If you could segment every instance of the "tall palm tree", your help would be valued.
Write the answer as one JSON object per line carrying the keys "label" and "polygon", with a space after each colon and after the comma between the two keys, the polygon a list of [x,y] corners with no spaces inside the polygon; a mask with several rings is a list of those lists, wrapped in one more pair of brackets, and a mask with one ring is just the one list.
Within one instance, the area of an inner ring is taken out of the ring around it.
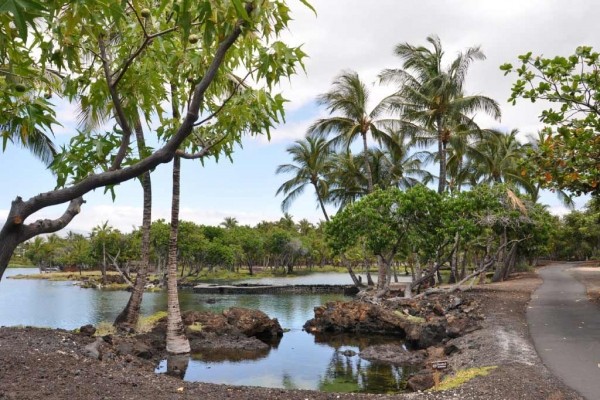
{"label": "tall palm tree", "polygon": [[[123,326],[136,327],[139,318],[143,296],[146,284],[150,262],[150,237],[152,206],[152,197],[151,176],[149,170],[142,175],[140,179],[143,192],[143,204],[141,250],[141,262],[137,270],[136,279],[128,303],[115,320],[114,326]],[[139,157],[144,157],[146,149],[144,134],[139,116],[134,125]]]}
{"label": "tall palm tree", "polygon": [[177,280],[177,263],[178,241],[179,212],[180,194],[180,157],[176,155],[173,160],[173,174],[172,197],[171,222],[167,267],[167,285],[168,301],[166,351],[171,354],[183,354],[190,353],[190,344],[185,334],[185,329],[182,320],[178,297]]}
{"label": "tall palm tree", "polygon": [[293,173],[292,178],[283,183],[278,189],[276,194],[284,193],[286,196],[282,202],[281,207],[284,212],[288,211],[293,201],[304,192],[307,185],[312,185],[315,191],[318,203],[322,211],[326,221],[330,221],[323,200],[327,197],[328,187],[326,176],[332,168],[331,150],[326,140],[322,138],[314,136],[307,136],[306,138],[296,141],[285,150],[292,156],[293,163],[279,165],[276,170],[276,174],[285,173]]}
{"label": "tall palm tree", "polygon": [[392,119],[386,118],[387,104],[379,103],[369,111],[369,91],[365,84],[361,81],[357,73],[353,71],[345,71],[336,78],[330,91],[319,96],[317,101],[326,108],[332,116],[317,120],[309,129],[309,134],[326,135],[333,134],[334,136],[329,142],[334,146],[344,146],[348,148],[359,136],[363,141],[364,165],[367,175],[368,193],[372,192],[374,187],[372,173],[367,157],[368,149],[368,134],[378,141],[386,141],[386,134],[380,127],[393,123]]}
{"label": "tall palm tree", "polygon": [[101,275],[102,273],[102,283],[105,284],[107,280],[106,274],[107,270],[106,256],[107,256],[106,246],[109,236],[114,232],[114,228],[108,224],[108,220],[92,228],[90,238],[98,241],[101,246],[102,250]]}
{"label": "tall palm tree", "polygon": [[461,53],[446,67],[442,62],[444,54],[440,40],[437,36],[428,36],[427,41],[432,45],[432,49],[422,46],[414,46],[407,43],[398,44],[394,50],[403,62],[403,69],[386,69],[379,75],[382,82],[392,82],[400,85],[398,92],[389,97],[386,101],[391,108],[399,112],[406,124],[412,127],[421,144],[426,146],[436,143],[439,166],[439,176],[438,193],[445,192],[447,185],[447,146],[453,134],[453,127],[461,125],[476,129],[472,116],[476,111],[482,111],[498,120],[501,116],[499,105],[491,98],[479,95],[464,95],[464,85],[469,66],[473,61],[486,59],[479,47],[472,47]]}

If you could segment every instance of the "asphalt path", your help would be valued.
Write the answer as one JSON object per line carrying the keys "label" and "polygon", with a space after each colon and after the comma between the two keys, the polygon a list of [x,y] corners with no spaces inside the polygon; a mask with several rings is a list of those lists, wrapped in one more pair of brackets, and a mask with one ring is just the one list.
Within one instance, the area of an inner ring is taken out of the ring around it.
{"label": "asphalt path", "polygon": [[540,269],[539,272],[544,282],[533,294],[527,313],[527,319],[531,335],[537,351],[546,366],[560,379],[589,400],[600,400],[600,308],[588,300],[584,286],[576,280],[568,270],[577,264],[557,264]]}

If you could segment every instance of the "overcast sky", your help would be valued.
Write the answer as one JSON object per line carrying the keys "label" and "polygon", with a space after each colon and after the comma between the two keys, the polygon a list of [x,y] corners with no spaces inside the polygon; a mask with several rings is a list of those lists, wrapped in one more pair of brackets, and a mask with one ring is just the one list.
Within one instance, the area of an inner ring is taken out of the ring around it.
{"label": "overcast sky", "polygon": [[[473,63],[468,75],[466,90],[469,94],[482,94],[496,99],[502,107],[502,119],[499,123],[479,115],[479,124],[485,128],[518,129],[523,133],[535,133],[540,127],[538,117],[542,105],[519,102],[515,107],[506,103],[514,77],[505,77],[498,67],[505,62],[515,62],[518,55],[531,51],[536,55],[569,55],[581,44],[600,49],[600,34],[597,19],[600,14],[600,2],[576,0],[506,0],[502,1],[482,0],[325,0],[313,1],[317,15],[302,6],[299,0],[289,0],[294,19],[284,39],[292,44],[301,45],[310,58],[306,62],[306,73],[294,77],[290,83],[281,89],[289,102],[287,108],[287,121],[273,133],[271,142],[261,139],[244,140],[244,149],[236,151],[233,163],[223,160],[217,165],[209,162],[204,168],[197,162],[183,161],[182,183],[181,218],[203,224],[217,224],[230,215],[242,223],[252,225],[262,220],[274,220],[281,217],[281,197],[275,197],[276,189],[287,177],[273,173],[278,165],[289,161],[285,149],[293,140],[301,138],[312,121],[325,114],[315,105],[314,98],[329,88],[333,79],[342,70],[353,69],[369,84],[374,83],[377,74],[384,68],[399,67],[399,61],[392,52],[396,44],[406,42],[417,45],[426,45],[425,38],[433,33],[439,36],[448,59],[470,46],[480,45],[488,60]],[[131,182],[119,186],[115,203],[100,191],[86,196],[87,201],[80,215],[66,228],[86,232],[106,219],[115,227],[126,231],[141,224],[142,190],[137,182]],[[41,164],[24,151],[10,146],[0,155],[3,189],[0,193],[0,219],[6,216],[12,200],[19,194],[25,198],[53,188],[54,180]],[[152,176],[154,201],[153,218],[168,218],[170,203],[170,166],[160,166]],[[316,222],[322,217],[315,203],[313,193],[309,192],[292,205],[290,212],[297,221],[303,217]],[[56,131],[56,142],[65,143],[73,132],[75,119],[72,106],[62,104],[59,115],[64,126]],[[390,93],[393,88],[374,85],[372,89],[375,102]],[[549,194],[542,199],[556,212],[564,212],[556,199]],[[62,209],[58,208],[39,215],[47,217],[59,215]],[[578,199],[579,208],[585,203],[585,199]]]}

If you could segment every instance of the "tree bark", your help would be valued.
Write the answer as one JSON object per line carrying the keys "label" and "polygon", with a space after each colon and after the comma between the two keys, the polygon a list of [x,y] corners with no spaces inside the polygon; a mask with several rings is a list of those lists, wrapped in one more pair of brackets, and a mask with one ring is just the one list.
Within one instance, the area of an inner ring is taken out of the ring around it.
{"label": "tree bark", "polygon": [[329,222],[329,218],[325,208],[323,200],[321,195],[319,191],[317,183],[313,181],[312,183],[315,189],[320,206],[323,213],[326,221]]}
{"label": "tree bark", "polygon": [[367,173],[368,193],[372,193],[374,189],[373,178],[370,162],[369,163],[368,151],[367,136],[366,132],[362,132],[361,135],[362,135],[363,145],[364,156],[365,168]]}
{"label": "tree bark", "polygon": [[173,160],[173,186],[171,218],[171,227],[168,256],[168,277],[167,282],[168,304],[166,349],[169,354],[183,354],[190,353],[190,346],[189,341],[186,336],[179,305],[177,282],[177,264],[179,209],[180,185],[180,158],[176,155]]}
{"label": "tree bark", "polygon": [[378,264],[378,277],[377,288],[378,290],[382,290],[386,288],[387,286],[387,271],[388,269],[383,257],[379,255],[377,256]]}
{"label": "tree bark", "polygon": [[[135,327],[138,322],[144,290],[146,285],[150,259],[150,236],[152,205],[152,193],[150,172],[148,171],[141,176],[141,184],[143,191],[143,209],[142,228],[141,251],[141,263],[138,267],[135,283],[128,302],[126,306],[116,319],[113,325],[118,326],[124,324]],[[135,125],[136,137],[140,159],[144,157],[145,139],[139,117]]]}
{"label": "tree bark", "polygon": [[54,220],[46,219],[36,221],[30,224],[24,224],[24,220],[23,216],[27,207],[27,202],[23,202],[22,197],[17,197],[12,203],[6,222],[0,232],[0,280],[6,269],[14,251],[18,245],[40,234],[57,232],[65,227],[80,211],[81,205],[85,202],[82,197],[78,197],[70,201],[68,206],[62,216]]}
{"label": "tree bark", "polygon": [[446,142],[444,136],[444,132],[441,115],[436,118],[437,131],[438,135],[438,153],[439,161],[440,165],[439,172],[438,193],[442,194],[446,188],[446,176],[447,172],[446,155]]}

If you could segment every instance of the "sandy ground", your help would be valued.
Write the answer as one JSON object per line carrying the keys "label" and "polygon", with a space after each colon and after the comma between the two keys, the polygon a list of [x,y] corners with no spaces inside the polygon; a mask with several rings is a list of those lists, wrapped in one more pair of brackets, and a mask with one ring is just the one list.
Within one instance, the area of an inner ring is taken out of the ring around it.
{"label": "sandy ground", "polygon": [[[476,378],[456,389],[448,391],[390,395],[344,394],[220,385],[186,382],[168,376],[153,374],[153,364],[141,360],[121,357],[100,361],[86,356],[83,347],[94,340],[64,331],[29,328],[0,328],[0,399],[225,399],[260,399],[313,400],[328,399],[530,399],[558,400],[581,399],[579,395],[564,385],[544,367],[532,345],[525,318],[525,311],[532,292],[542,281],[533,273],[519,275],[507,282],[477,288],[461,295],[477,298],[482,307],[483,328],[453,341],[461,350],[448,360],[454,370],[485,366],[497,366],[488,376]],[[600,273],[595,281],[600,285]]]}

